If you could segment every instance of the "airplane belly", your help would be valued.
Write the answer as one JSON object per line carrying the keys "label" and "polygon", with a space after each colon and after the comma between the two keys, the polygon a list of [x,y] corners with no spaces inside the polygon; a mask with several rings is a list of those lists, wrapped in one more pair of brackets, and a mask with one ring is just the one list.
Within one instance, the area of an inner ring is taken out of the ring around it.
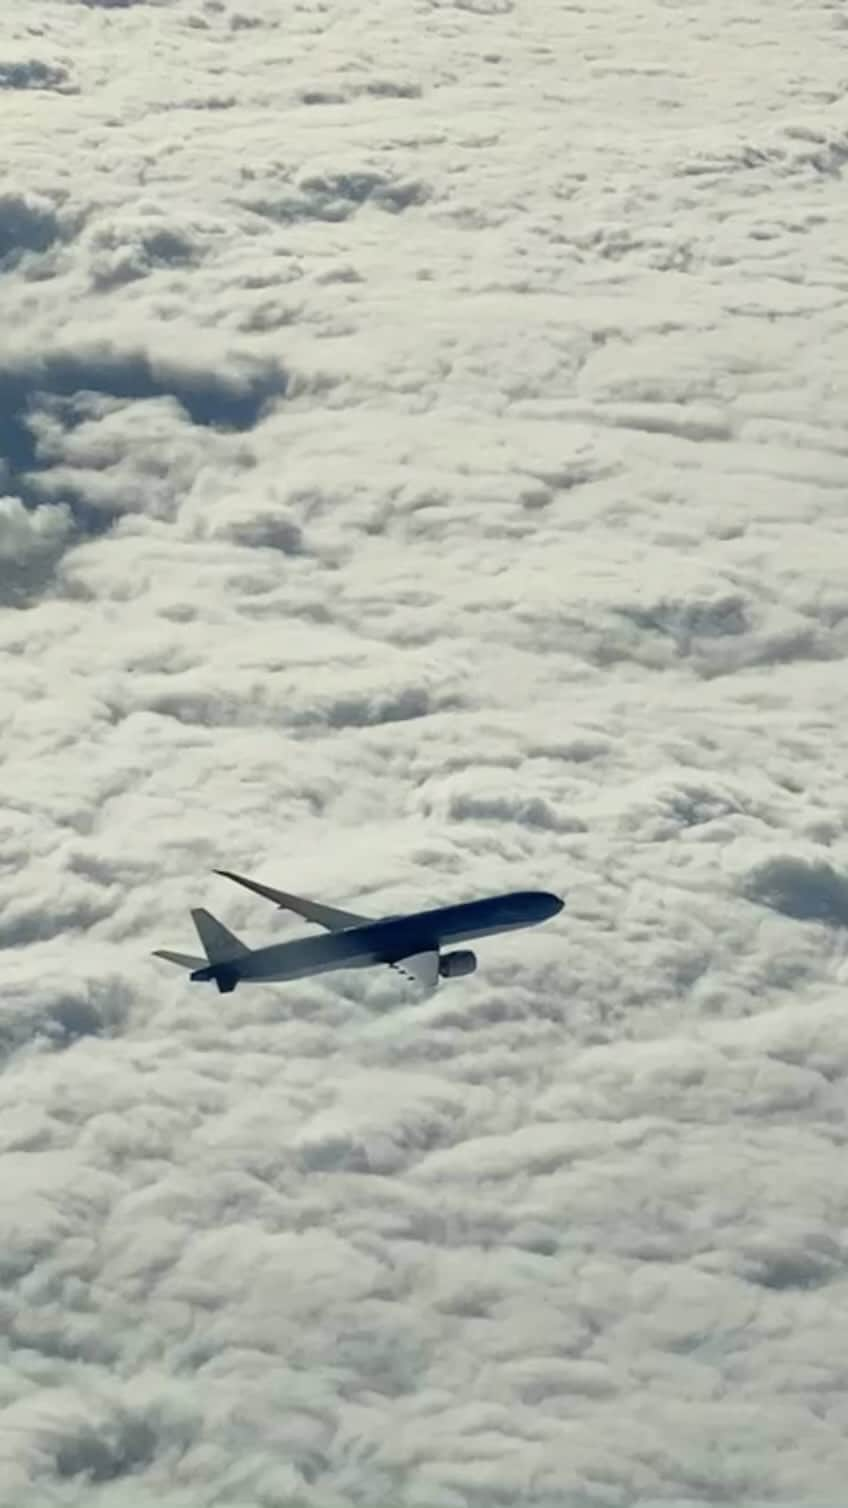
{"label": "airplane belly", "polygon": [[287,982],[319,975],[329,972],[369,967],[381,961],[370,956],[341,960],[326,960],[308,965],[298,966],[291,964],[283,966],[270,964],[261,970],[241,977],[272,983],[277,982]]}
{"label": "airplane belly", "polygon": [[330,934],[324,937],[291,942],[259,950],[244,960],[240,973],[241,978],[273,982],[282,982],[344,968],[364,967],[380,961],[371,942],[366,937],[340,934]]}

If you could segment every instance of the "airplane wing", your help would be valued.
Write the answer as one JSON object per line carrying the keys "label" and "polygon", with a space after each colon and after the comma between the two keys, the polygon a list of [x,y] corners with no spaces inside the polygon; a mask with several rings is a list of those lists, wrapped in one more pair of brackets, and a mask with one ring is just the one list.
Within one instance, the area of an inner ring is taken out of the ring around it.
{"label": "airplane wing", "polygon": [[397,961],[390,966],[409,980],[425,987],[432,988],[439,982],[439,953],[435,950],[430,950]]}
{"label": "airplane wing", "polygon": [[318,903],[276,889],[225,870],[214,870],[218,874],[229,879],[253,892],[275,902],[279,909],[288,909],[308,921],[323,927],[329,931],[339,931],[347,928],[365,924],[376,919]]}

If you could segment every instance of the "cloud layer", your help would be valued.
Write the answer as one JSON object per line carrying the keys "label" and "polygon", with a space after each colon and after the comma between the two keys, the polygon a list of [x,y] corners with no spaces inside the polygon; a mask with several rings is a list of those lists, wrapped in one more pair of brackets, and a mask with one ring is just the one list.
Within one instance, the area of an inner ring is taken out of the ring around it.
{"label": "cloud layer", "polygon": [[[836,1505],[848,1471],[845,1140],[848,749],[843,706],[848,620],[845,267],[848,148],[844,29],[829,5],[664,6],[447,3],[279,6],[275,0],[36,0],[9,20],[0,49],[0,667],[1,673],[0,994],[0,1504],[138,1508],[497,1508],[686,1508],[724,1502]],[[148,958],[153,946],[193,947],[188,906],[205,905],[257,944],[295,928],[209,872],[220,864],[375,915],[524,884],[557,889],[567,910],[540,932],[482,944],[480,972],[421,1001],[393,975],[364,974],[214,996]]]}

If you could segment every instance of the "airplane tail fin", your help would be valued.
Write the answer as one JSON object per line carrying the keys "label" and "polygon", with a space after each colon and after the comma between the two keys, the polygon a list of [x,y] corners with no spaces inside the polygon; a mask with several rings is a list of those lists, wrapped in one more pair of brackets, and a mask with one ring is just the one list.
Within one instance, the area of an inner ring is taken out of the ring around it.
{"label": "airplane tail fin", "polygon": [[251,950],[206,909],[192,909],[191,915],[206,955],[210,963],[230,962],[237,958],[244,956]]}
{"label": "airplane tail fin", "polygon": [[192,909],[191,915],[208,959],[208,965],[194,970],[190,976],[192,980],[214,980],[220,993],[228,993],[235,989],[239,976],[238,962],[250,952],[249,948],[217,919],[203,908]]}
{"label": "airplane tail fin", "polygon": [[235,987],[239,978],[238,962],[251,951],[247,946],[206,910],[199,908],[190,912],[206,955],[206,959],[165,949],[156,950],[154,955],[189,970],[192,980],[207,981],[214,980],[220,993],[231,992]]}

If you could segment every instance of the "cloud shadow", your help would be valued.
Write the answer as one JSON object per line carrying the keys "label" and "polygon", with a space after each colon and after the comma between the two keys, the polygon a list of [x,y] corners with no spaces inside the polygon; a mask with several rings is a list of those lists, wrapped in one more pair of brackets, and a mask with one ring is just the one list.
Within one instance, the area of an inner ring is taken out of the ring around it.
{"label": "cloud shadow", "polygon": [[744,881],[744,891],[747,898],[795,919],[805,921],[819,921],[831,926],[848,926],[848,877],[841,874],[827,861],[816,861],[790,856],[780,856],[758,865]]}

